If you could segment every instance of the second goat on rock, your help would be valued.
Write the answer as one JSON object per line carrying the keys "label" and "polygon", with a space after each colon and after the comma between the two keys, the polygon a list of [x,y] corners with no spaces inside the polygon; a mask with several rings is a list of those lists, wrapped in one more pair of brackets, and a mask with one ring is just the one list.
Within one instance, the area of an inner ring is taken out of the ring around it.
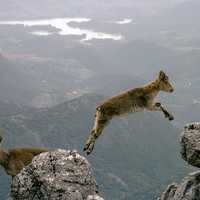
{"label": "second goat on rock", "polygon": [[[1,148],[0,151],[0,164],[5,170],[7,174],[13,177],[17,175],[24,167],[31,163],[33,158],[37,155],[41,153],[46,152],[49,150],[45,148],[14,148],[9,150],[8,152]],[[2,140],[2,136],[0,136],[0,144]]]}

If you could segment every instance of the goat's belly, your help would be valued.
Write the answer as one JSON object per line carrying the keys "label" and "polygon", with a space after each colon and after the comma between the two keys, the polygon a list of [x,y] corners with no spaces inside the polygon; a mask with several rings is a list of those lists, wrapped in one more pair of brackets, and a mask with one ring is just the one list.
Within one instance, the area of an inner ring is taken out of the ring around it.
{"label": "goat's belly", "polygon": [[130,113],[139,112],[141,112],[145,109],[142,107],[136,106],[132,106],[130,110]]}
{"label": "goat's belly", "polygon": [[135,106],[134,107],[132,106],[126,109],[122,109],[119,113],[120,116],[123,116],[131,113],[140,112],[144,111],[144,108],[143,107]]}

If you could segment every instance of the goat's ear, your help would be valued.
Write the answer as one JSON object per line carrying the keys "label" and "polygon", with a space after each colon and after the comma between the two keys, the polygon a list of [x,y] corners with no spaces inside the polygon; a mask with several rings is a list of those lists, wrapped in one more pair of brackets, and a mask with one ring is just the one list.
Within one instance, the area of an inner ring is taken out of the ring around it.
{"label": "goat's ear", "polygon": [[159,72],[159,78],[160,80],[164,80],[166,75],[165,74],[162,70]]}

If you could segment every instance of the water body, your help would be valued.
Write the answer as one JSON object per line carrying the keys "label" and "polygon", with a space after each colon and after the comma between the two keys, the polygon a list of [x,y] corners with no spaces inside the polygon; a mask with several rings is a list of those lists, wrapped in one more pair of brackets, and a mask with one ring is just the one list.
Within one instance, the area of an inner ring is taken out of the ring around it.
{"label": "water body", "polygon": [[46,36],[54,34],[53,33],[45,31],[41,31],[43,30],[40,31],[36,31],[30,32],[31,34],[41,36]]}
{"label": "water body", "polygon": [[133,22],[133,20],[128,18],[125,18],[125,19],[114,22],[117,24],[122,24],[120,25],[125,24],[129,24]]}
{"label": "water body", "polygon": [[[51,19],[34,20],[14,21],[0,21],[0,25],[15,25],[34,26],[49,26],[49,25],[59,30],[56,33],[56,34],[63,35],[82,35],[85,37],[81,40],[84,41],[88,41],[94,39],[106,39],[119,40],[123,39],[123,36],[118,34],[112,34],[100,32],[95,32],[94,30],[90,30],[77,28],[72,27],[68,24],[71,22],[78,22],[76,23],[88,22],[92,20],[89,18],[55,18]],[[49,31],[44,31],[41,29],[29,33],[40,36],[47,36],[55,33],[47,32]]]}

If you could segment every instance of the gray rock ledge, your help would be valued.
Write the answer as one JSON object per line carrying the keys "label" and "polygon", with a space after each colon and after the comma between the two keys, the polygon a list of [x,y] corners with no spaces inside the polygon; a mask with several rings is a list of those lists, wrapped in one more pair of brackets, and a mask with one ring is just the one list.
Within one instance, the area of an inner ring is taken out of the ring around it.
{"label": "gray rock ledge", "polygon": [[166,190],[158,200],[200,200],[200,171],[195,172],[188,175],[190,176],[185,177],[179,185],[174,183],[168,186]]}
{"label": "gray rock ledge", "polygon": [[186,161],[191,165],[196,167],[200,167],[200,123],[192,123],[187,125],[186,125],[183,132],[182,133],[180,141],[181,148],[181,152],[182,158]]}
{"label": "gray rock ledge", "polygon": [[94,177],[93,176],[91,167],[87,160],[83,157],[79,155],[76,151],[56,150],[49,152],[43,153],[38,156],[34,158],[33,162],[22,170],[12,181],[11,192],[11,196],[13,200],[77,200],[104,200],[98,194],[98,188]]}

